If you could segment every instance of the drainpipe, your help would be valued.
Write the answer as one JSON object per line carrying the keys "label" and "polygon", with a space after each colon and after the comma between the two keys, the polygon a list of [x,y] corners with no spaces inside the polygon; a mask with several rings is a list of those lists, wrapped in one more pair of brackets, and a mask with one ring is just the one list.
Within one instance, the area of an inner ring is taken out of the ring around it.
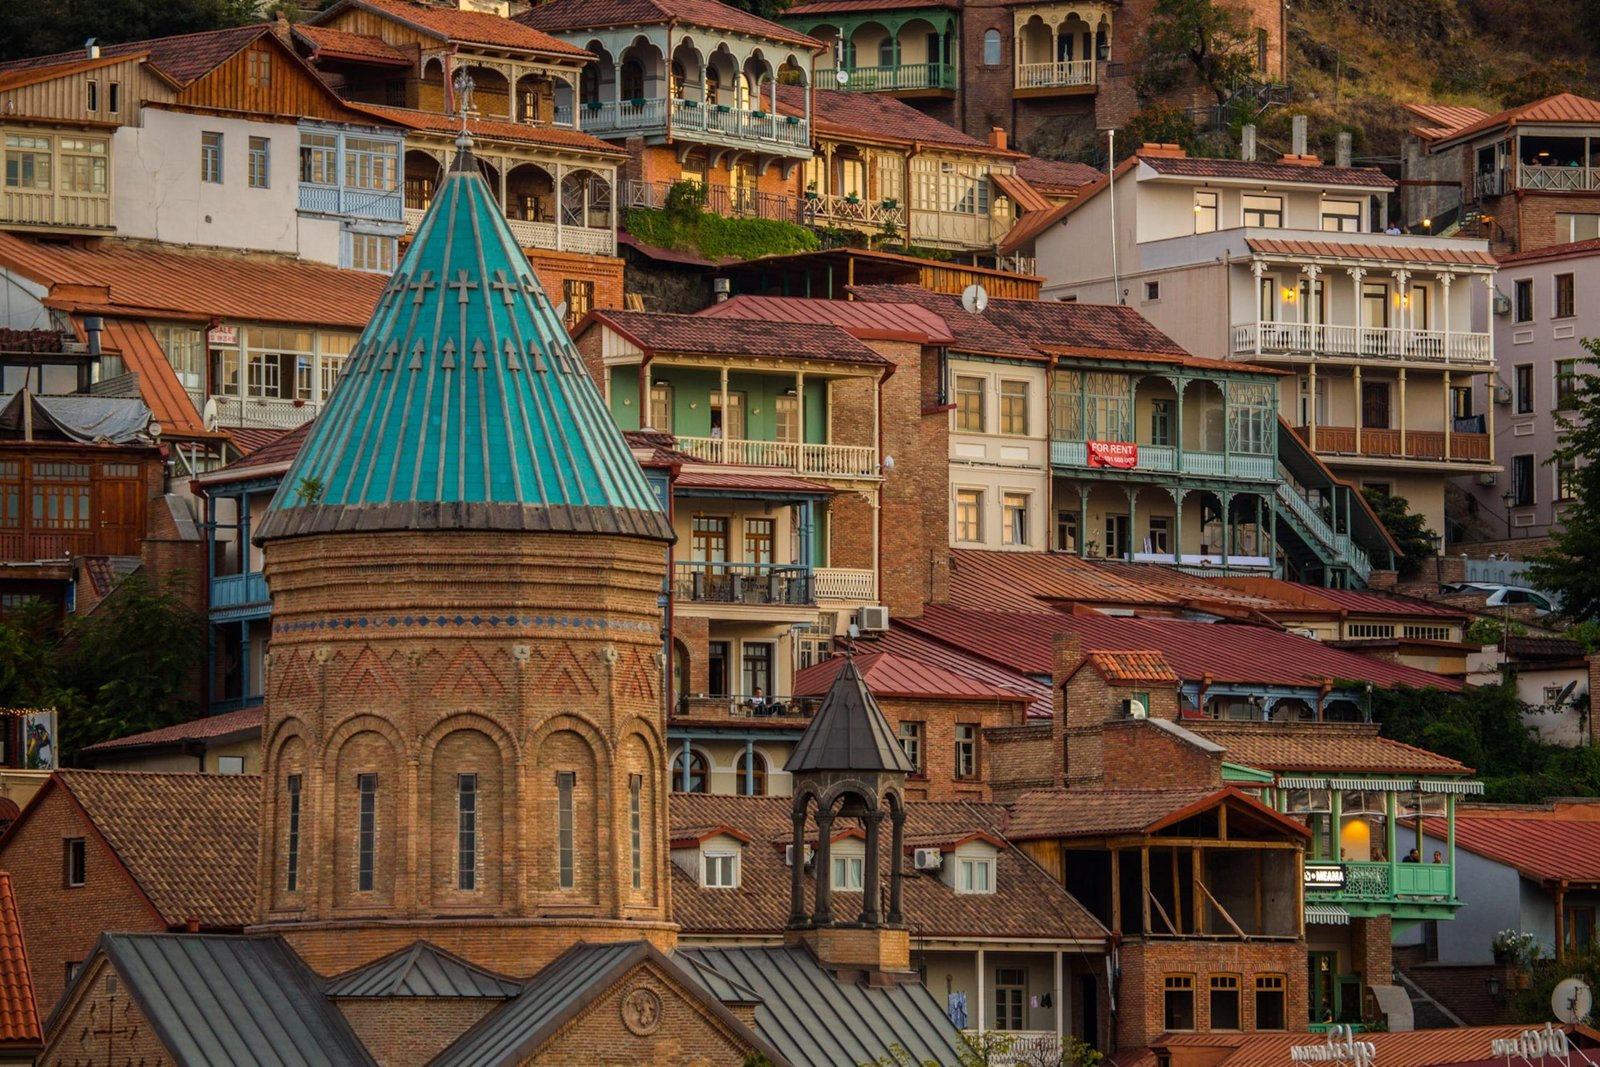
{"label": "drainpipe", "polygon": [[658,429],[650,425],[651,416],[649,415],[650,393],[650,380],[648,372],[648,368],[656,353],[646,350],[642,356],[638,371],[638,383],[637,387],[640,401],[639,424],[641,429]]}
{"label": "drainpipe", "polygon": [[[882,564],[884,483],[880,480],[875,507],[874,524],[874,543],[875,599],[879,604],[883,604],[883,587]],[[884,446],[884,421],[882,417],[882,390],[887,381],[895,373],[896,365],[890,365],[881,374],[876,391],[876,450],[879,471],[883,472]]]}
{"label": "drainpipe", "polygon": [[[672,141],[673,129],[673,96],[671,90],[672,68],[674,50],[672,44],[672,34],[677,25],[678,19],[674,17],[669,20],[666,29],[665,75],[667,82],[664,104],[666,140],[669,145]],[[705,80],[705,60],[702,58],[702,88]],[[618,80],[618,86],[620,91],[620,67],[615,74]],[[709,183],[709,172],[706,179]]]}

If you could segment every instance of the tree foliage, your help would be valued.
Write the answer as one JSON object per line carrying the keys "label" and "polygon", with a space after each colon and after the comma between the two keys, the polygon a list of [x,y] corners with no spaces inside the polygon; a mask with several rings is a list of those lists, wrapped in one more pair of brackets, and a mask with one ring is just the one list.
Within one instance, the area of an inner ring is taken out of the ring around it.
{"label": "tree foliage", "polygon": [[1197,126],[1187,112],[1162,102],[1152,102],[1131,117],[1117,140],[1117,163],[1133,154],[1144,144],[1177,144],[1190,154],[1198,154],[1199,140]]}
{"label": "tree foliage", "polygon": [[1363,486],[1361,492],[1380,522],[1399,546],[1402,556],[1395,562],[1401,578],[1414,577],[1420,570],[1422,560],[1435,555],[1438,534],[1427,526],[1425,517],[1410,511],[1408,499]]}
{"label": "tree foliage", "polygon": [[102,45],[216,29],[251,22],[257,17],[255,0],[121,0],[117,3],[105,3],[100,0],[10,0],[0,4],[0,61],[82,49],[86,40],[93,37]]}
{"label": "tree foliage", "polygon": [[0,622],[0,706],[53,706],[58,710],[59,750],[69,757],[88,744],[185,721],[198,714],[193,679],[205,655],[204,619],[171,593],[156,589],[144,576],[132,575],[96,612],[58,626],[41,603]]}
{"label": "tree foliage", "polygon": [[1556,595],[1561,601],[1561,614],[1575,621],[1600,621],[1600,377],[1593,372],[1600,350],[1600,340],[1586,339],[1582,343],[1589,356],[1581,361],[1570,409],[1557,414],[1561,434],[1552,462],[1572,465],[1572,500],[1564,506],[1561,525],[1554,530],[1550,547],[1532,557],[1526,581],[1534,587]]}
{"label": "tree foliage", "polygon": [[1188,77],[1192,77],[1214,94],[1219,105],[1226,103],[1233,91],[1253,78],[1256,56],[1254,35],[1243,11],[1208,0],[1157,0],[1149,24],[1142,67],[1138,80],[1138,92],[1143,96],[1153,96],[1178,87]]}
{"label": "tree foliage", "polygon": [[1536,64],[1514,75],[1491,80],[1486,87],[1490,94],[1499,98],[1504,107],[1511,108],[1563,93],[1590,94],[1592,82],[1587,64],[1578,60],[1552,58]]}

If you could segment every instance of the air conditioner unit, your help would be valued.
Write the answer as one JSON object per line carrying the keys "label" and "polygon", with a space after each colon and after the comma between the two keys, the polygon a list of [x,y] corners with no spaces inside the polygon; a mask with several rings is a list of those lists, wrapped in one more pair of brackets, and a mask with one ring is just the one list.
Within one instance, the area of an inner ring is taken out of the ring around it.
{"label": "air conditioner unit", "polygon": [[1295,635],[1303,638],[1315,640],[1317,638],[1317,634],[1315,630],[1310,628],[1292,628],[1288,631]]}
{"label": "air conditioner unit", "polygon": [[1122,707],[1125,717],[1133,719],[1146,719],[1148,715],[1148,709],[1142,701],[1131,699],[1122,701]]}
{"label": "air conditioner unit", "polygon": [[914,867],[918,870],[938,870],[942,864],[942,852],[937,848],[916,848],[914,852]]}
{"label": "air conditioner unit", "polygon": [[881,632],[889,630],[889,616],[887,606],[863,606],[856,611],[856,624],[862,632]]}
{"label": "air conditioner unit", "polygon": [[1509,314],[1512,309],[1512,304],[1509,298],[1498,292],[1494,294],[1492,303],[1493,313],[1497,316],[1503,316]]}
{"label": "air conditioner unit", "polygon": [[1506,405],[1510,404],[1512,400],[1512,391],[1509,386],[1497,384],[1494,388],[1494,399],[1497,404]]}
{"label": "air conditioner unit", "polygon": [[[792,867],[794,862],[794,845],[791,843],[785,845],[785,865]],[[810,845],[806,845],[804,862],[808,864],[811,860],[814,851]]]}
{"label": "air conditioner unit", "polygon": [[1478,475],[1477,479],[1478,485],[1485,487],[1491,487],[1497,485],[1497,474],[1494,472],[1483,472]]}

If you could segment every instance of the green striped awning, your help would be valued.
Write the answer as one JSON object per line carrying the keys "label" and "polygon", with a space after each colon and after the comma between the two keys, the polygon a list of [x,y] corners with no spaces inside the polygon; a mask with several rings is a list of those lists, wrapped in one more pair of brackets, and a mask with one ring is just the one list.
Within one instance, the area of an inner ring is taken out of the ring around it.
{"label": "green striped awning", "polygon": [[1416,788],[1416,779],[1368,778],[1336,778],[1329,781],[1330,786],[1337,789],[1366,790],[1411,791]]}
{"label": "green striped awning", "polygon": [[1294,789],[1317,789],[1328,788],[1329,780],[1324,777],[1319,778],[1299,777],[1281,777],[1278,782],[1279,788]]}
{"label": "green striped awning", "polygon": [[1317,924],[1340,925],[1348,925],[1351,918],[1347,910],[1341,906],[1332,904],[1306,904],[1304,911],[1304,920],[1307,925]]}
{"label": "green striped awning", "polygon": [[1417,784],[1419,791],[1429,793],[1452,793],[1462,795],[1481,795],[1484,791],[1483,782],[1466,780],[1420,780]]}

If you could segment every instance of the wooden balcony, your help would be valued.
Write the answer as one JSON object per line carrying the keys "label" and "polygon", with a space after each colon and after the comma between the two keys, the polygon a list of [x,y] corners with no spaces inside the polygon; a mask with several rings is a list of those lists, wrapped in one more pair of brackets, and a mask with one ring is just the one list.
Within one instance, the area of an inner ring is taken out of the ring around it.
{"label": "wooden balcony", "polygon": [[1015,74],[1015,88],[1020,91],[1061,88],[1090,88],[1095,86],[1097,81],[1097,62],[1091,59],[1032,63],[1017,63]]}
{"label": "wooden balcony", "polygon": [[1284,322],[1254,322],[1235,325],[1232,330],[1232,351],[1238,355],[1281,355],[1307,358],[1334,357],[1450,364],[1488,365],[1492,363],[1491,335],[1487,333]]}
{"label": "wooden balcony", "polygon": [[780,468],[815,476],[841,478],[879,478],[876,447],[754,440],[691,437],[678,436],[677,447],[701,460],[718,464]]}
{"label": "wooden balcony", "polygon": [[33,230],[104,231],[111,229],[110,209],[111,203],[109,194],[74,194],[51,190],[28,190],[0,188],[0,224]]}
{"label": "wooden balcony", "polygon": [[1401,430],[1390,428],[1363,428],[1317,425],[1313,447],[1310,427],[1294,427],[1295,434],[1318,454],[1361,456],[1441,462],[1486,463],[1491,460],[1491,438],[1485,433],[1450,432],[1429,430]]}
{"label": "wooden balcony", "polygon": [[[914,63],[846,68],[848,80],[838,87],[848,91],[875,92],[937,91],[954,91],[956,84],[956,73],[954,64],[936,63]],[[830,88],[837,84],[836,73],[830,69],[818,71],[818,84]]]}

